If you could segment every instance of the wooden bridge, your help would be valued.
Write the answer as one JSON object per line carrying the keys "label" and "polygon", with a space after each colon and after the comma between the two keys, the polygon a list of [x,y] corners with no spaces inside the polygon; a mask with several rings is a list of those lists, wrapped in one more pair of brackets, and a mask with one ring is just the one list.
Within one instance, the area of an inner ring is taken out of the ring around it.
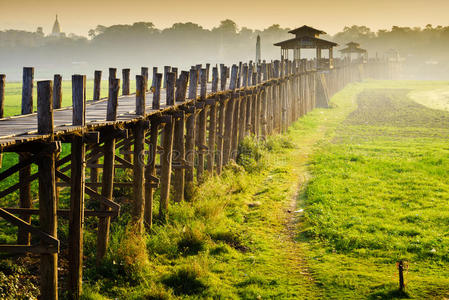
{"label": "wooden bridge", "polygon": [[[315,70],[316,63],[304,60],[284,61],[264,62],[214,67],[199,65],[179,74],[176,68],[166,67],[161,75],[154,67],[152,84],[148,83],[148,68],[142,68],[142,75],[136,76],[136,94],[129,94],[130,69],[124,69],[122,75],[122,96],[119,96],[120,82],[114,69],[109,70],[109,91],[107,99],[100,99],[101,72],[95,71],[94,100],[86,102],[86,77],[78,74],[72,77],[72,107],[61,108],[61,77],[56,75],[53,81],[37,81],[37,113],[33,113],[33,68],[24,68],[22,115],[0,119],[0,148],[2,153],[12,152],[18,154],[19,162],[7,169],[1,169],[0,180],[4,180],[18,172],[19,180],[0,191],[0,198],[18,192],[18,208],[0,208],[0,217],[19,228],[17,245],[0,245],[0,252],[23,253],[39,253],[41,260],[41,299],[58,299],[58,272],[57,266],[59,247],[57,232],[57,218],[69,218],[69,296],[79,299],[82,284],[83,226],[85,216],[98,218],[97,261],[101,261],[107,250],[111,218],[119,215],[120,206],[113,198],[113,188],[131,188],[133,192],[132,207],[133,222],[138,233],[151,226],[153,221],[153,196],[156,189],[160,189],[159,218],[165,219],[170,201],[180,202],[191,198],[196,183],[213,174],[220,174],[224,165],[238,157],[238,146],[244,137],[250,135],[262,138],[272,134],[285,132],[290,124],[316,107],[327,107],[329,98],[347,84],[365,78],[387,78],[390,71],[390,63],[383,61],[372,61],[365,63],[335,60],[333,69]],[[61,209],[57,206],[60,188],[70,188],[70,209]],[[133,182],[118,182],[115,169],[131,169]],[[39,180],[38,208],[33,208],[31,182]],[[98,203],[99,210],[85,210],[85,195],[93,202]],[[0,109],[4,99],[4,76],[0,76]],[[39,227],[31,226],[31,215],[39,215]],[[64,143],[70,144],[70,154],[60,155]],[[38,238],[37,243],[31,244],[30,234]],[[31,164],[38,165],[38,172],[32,173]]]}

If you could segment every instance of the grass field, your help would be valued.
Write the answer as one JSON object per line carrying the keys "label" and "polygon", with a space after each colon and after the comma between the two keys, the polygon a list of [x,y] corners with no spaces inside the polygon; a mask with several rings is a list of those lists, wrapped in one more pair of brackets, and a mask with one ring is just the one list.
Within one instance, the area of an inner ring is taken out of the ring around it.
{"label": "grass field", "polygon": [[[170,204],[168,224],[156,223],[152,231],[140,239],[127,224],[129,219],[129,193],[117,191],[116,195],[123,209],[120,219],[112,223],[111,245],[105,261],[99,268],[94,267],[96,220],[86,219],[84,287],[84,299],[390,299],[405,297],[420,299],[442,299],[449,297],[449,238],[447,232],[449,216],[449,187],[447,180],[449,169],[449,113],[424,106],[413,101],[416,94],[444,89],[448,82],[405,82],[367,81],[351,85],[333,97],[331,109],[317,109],[292,125],[287,134],[274,136],[261,144],[249,138],[239,147],[242,152],[236,164],[230,165],[221,177],[211,177],[199,187],[192,203]],[[396,262],[400,259],[408,260],[407,294],[398,294]],[[0,276],[18,269],[20,263],[6,257],[0,265]],[[27,270],[20,269],[22,282],[29,280],[37,284]],[[67,234],[66,222],[61,222],[59,235],[63,241]],[[3,236],[14,238],[13,232],[3,232]],[[7,282],[15,282],[10,276]]]}
{"label": "grass field", "polygon": [[[12,82],[7,82],[5,86],[5,96],[4,111],[5,117],[9,116],[18,115],[21,113],[22,89],[22,83]],[[62,102],[62,106],[72,106],[72,92],[71,81],[63,81],[62,90],[63,99]],[[91,100],[93,97],[93,80],[87,80],[86,84],[86,88],[87,100]],[[108,93],[108,80],[103,80],[101,84],[101,97],[107,97]],[[35,83],[33,99],[34,101],[34,110],[36,110],[37,98],[37,84]],[[135,81],[130,81],[130,92],[133,93],[135,92]]]}

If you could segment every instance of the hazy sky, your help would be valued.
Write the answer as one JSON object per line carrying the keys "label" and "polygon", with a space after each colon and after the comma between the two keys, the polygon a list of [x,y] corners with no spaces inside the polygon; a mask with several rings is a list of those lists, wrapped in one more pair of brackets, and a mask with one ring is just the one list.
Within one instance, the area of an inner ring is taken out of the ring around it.
{"label": "hazy sky", "polygon": [[211,28],[217,25],[219,21],[228,18],[234,20],[238,25],[258,29],[262,29],[277,23],[284,27],[295,27],[305,24],[313,26],[332,34],[340,30],[346,25],[366,25],[374,29],[389,29],[392,25],[407,26],[424,26],[429,23],[435,25],[449,25],[448,13],[449,9],[449,0],[311,0],[307,1],[299,0],[223,0],[219,1],[207,0],[78,0],[71,1],[65,0],[0,0],[0,30],[12,28],[34,31],[38,26],[43,26],[45,34],[50,31],[56,14],[59,15],[62,31],[69,33],[74,33],[87,36],[87,31],[99,24],[106,25],[132,23],[138,21],[150,21],[160,28],[170,27],[174,22],[182,22],[191,21],[199,24],[206,28]]}

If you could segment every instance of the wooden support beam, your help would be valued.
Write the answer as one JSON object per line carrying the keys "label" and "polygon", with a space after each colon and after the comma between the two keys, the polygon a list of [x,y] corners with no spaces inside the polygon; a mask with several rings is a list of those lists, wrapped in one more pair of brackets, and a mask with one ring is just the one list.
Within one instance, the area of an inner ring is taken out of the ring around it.
{"label": "wooden support beam", "polygon": [[[186,122],[186,127],[185,158],[188,163],[188,166],[185,171],[185,198],[188,202],[192,198],[194,190],[194,172],[195,150],[195,129],[196,117],[195,113],[187,115]],[[197,99],[198,74],[196,69],[191,69],[190,72],[189,95],[189,99]]]}
{"label": "wooden support beam", "polygon": [[187,89],[187,85],[189,80],[189,72],[185,71],[182,71],[180,75],[178,80],[176,82],[176,101],[177,103],[181,103],[185,101]]}
{"label": "wooden support beam", "polygon": [[4,107],[5,91],[6,75],[2,74],[0,74],[0,118],[4,118]]}
{"label": "wooden support beam", "polygon": [[[156,155],[158,139],[158,133],[159,123],[155,119],[151,119],[150,134],[149,154],[147,159],[146,174],[146,181],[149,182],[155,177],[156,173],[156,167],[155,169],[156,161]],[[151,229],[153,221],[153,187],[149,185],[145,185],[145,207],[144,218],[146,226]]]}
{"label": "wooden support beam", "polygon": [[[56,213],[57,207],[56,188],[55,169],[56,151],[43,155],[38,162],[39,174],[39,201],[40,215],[39,219],[41,230],[57,239],[57,217]],[[52,81],[40,81],[37,85],[37,102],[38,134],[53,134],[54,130],[53,125]],[[40,290],[42,299],[47,299],[51,300],[58,299],[58,256],[56,253],[48,254],[41,254],[41,263],[40,267],[41,277],[41,285]]]}
{"label": "wooden support beam", "polygon": [[[139,234],[144,233],[144,219],[145,197],[145,142],[145,133],[146,129],[141,119],[134,125],[133,130],[134,140],[133,171],[133,206],[132,213],[134,228]],[[136,114],[143,116],[145,113],[145,78],[142,76],[136,76]]]}
{"label": "wooden support beam", "polygon": [[[203,147],[206,142],[206,133],[207,111],[207,106],[203,106],[205,107],[200,111],[198,118],[198,127],[197,125],[198,133],[197,145],[198,151],[197,179],[199,183],[203,180],[204,170],[205,156],[205,152]],[[206,69],[200,69],[200,97],[202,101],[206,101],[205,100],[207,92],[207,73]]]}
{"label": "wooden support beam", "polygon": [[130,93],[130,69],[128,68],[124,68],[126,69],[122,69],[122,94],[125,95],[129,95]]}
{"label": "wooden support beam", "polygon": [[[71,191],[70,206],[69,229],[69,294],[70,299],[79,299],[82,292],[83,247],[84,208],[85,182],[85,154],[86,150],[82,136],[74,136],[71,145]],[[86,87],[86,76],[82,75],[74,75],[72,78],[72,100],[73,104],[72,125],[77,126],[85,126],[85,121],[86,97],[85,93]]]}
{"label": "wooden support beam", "polygon": [[156,75],[155,73],[155,78],[153,80],[153,96],[152,109],[160,109],[160,98],[161,88],[162,78],[162,74],[158,73]]}
{"label": "wooden support beam", "polygon": [[[33,92],[34,68],[23,68],[23,75],[22,98],[22,115],[33,113]],[[19,204],[21,208],[32,208],[31,184],[24,181],[31,175],[31,166],[28,165],[20,169],[19,176],[20,187],[19,196]],[[29,245],[30,241],[30,236],[28,232],[22,231],[19,227],[18,234],[18,243],[20,244]],[[24,153],[19,156],[19,164],[22,163],[30,158],[30,154]],[[27,223],[31,222],[31,218],[28,216],[21,216]]]}
{"label": "wooden support beam", "polygon": [[[224,132],[223,151],[223,165],[226,165],[229,161],[231,157],[232,145],[233,123],[234,111],[235,93],[232,93],[231,98],[227,103],[226,107],[225,124]],[[238,68],[235,64],[232,67],[230,87],[231,90],[235,90],[237,77]]]}
{"label": "wooden support beam", "polygon": [[101,83],[102,71],[98,70],[97,69],[94,73],[94,84],[93,95],[93,99],[94,101],[102,99],[101,98]]}
{"label": "wooden support beam", "polygon": [[164,152],[161,155],[161,167],[160,190],[160,201],[159,218],[162,220],[166,220],[167,216],[168,205],[170,193],[170,187],[172,164],[173,141],[174,131],[174,121],[167,123],[164,127],[161,140],[162,140]]}
{"label": "wooden support beam", "polygon": [[[115,138],[112,138],[105,141],[103,148],[104,156],[104,164],[102,180],[101,196],[111,201],[113,197],[113,187],[115,171],[114,170],[115,144]],[[105,218],[100,218],[98,227],[97,240],[97,253],[96,257],[97,265],[99,265],[107,251],[109,239],[110,217],[103,217]],[[119,79],[110,80],[106,120],[109,121],[115,121],[117,116],[118,95],[120,83]],[[107,205],[100,205],[100,210],[111,210]]]}
{"label": "wooden support beam", "polygon": [[[238,144],[239,124],[239,120],[240,104],[241,100],[237,93],[232,93],[236,95],[235,96],[233,100],[234,103],[232,123],[231,144],[231,146],[229,158],[235,160],[236,160],[237,156],[238,148]],[[234,78],[231,73],[231,76],[230,89],[234,91],[235,90],[237,85],[236,84],[237,77],[235,74]]]}
{"label": "wooden support beam", "polygon": [[[217,99],[213,99],[213,104],[210,105],[209,118],[209,123],[208,134],[209,132],[208,141],[208,152],[207,165],[206,167],[209,174],[213,174],[215,157],[216,134],[217,130],[216,116],[217,114]],[[218,68],[215,66],[212,70],[212,93],[216,93],[218,90]]]}
{"label": "wooden support beam", "polygon": [[55,76],[54,74],[53,93],[53,107],[54,109],[58,109],[62,107],[62,76],[58,74],[56,74]]}
{"label": "wooden support beam", "polygon": [[145,91],[148,91],[148,83],[147,85],[149,78],[149,68],[147,67],[141,67],[141,76],[142,76],[146,79],[144,80],[145,82]]}
{"label": "wooden support beam", "polygon": [[220,97],[220,102],[218,112],[218,119],[217,134],[216,151],[217,155],[215,156],[217,157],[216,162],[217,166],[216,167],[216,171],[218,175],[221,174],[222,169],[223,165],[223,149],[224,137],[225,119],[226,99],[225,101],[224,97]]}
{"label": "wooden support beam", "polygon": [[167,72],[166,75],[166,79],[164,82],[166,85],[166,104],[172,106],[170,105],[174,105],[175,101],[175,82],[176,80],[175,73],[171,72]]}

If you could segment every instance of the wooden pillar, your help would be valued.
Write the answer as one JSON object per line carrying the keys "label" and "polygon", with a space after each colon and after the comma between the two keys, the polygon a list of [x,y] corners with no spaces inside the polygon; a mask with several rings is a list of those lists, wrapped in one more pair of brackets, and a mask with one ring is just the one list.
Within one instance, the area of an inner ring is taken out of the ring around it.
{"label": "wooden pillar", "polygon": [[122,70],[122,95],[129,95],[130,93],[130,69],[128,68]]}
{"label": "wooden pillar", "polygon": [[98,70],[96,70],[94,74],[94,83],[93,96],[93,100],[99,100],[101,97],[101,83],[102,71]]}
{"label": "wooden pillar", "polygon": [[[71,299],[79,299],[82,291],[83,246],[84,209],[85,181],[85,147],[82,135],[75,135],[72,137],[71,150],[71,192],[70,205],[69,228],[69,294]],[[77,126],[85,126],[85,103],[86,99],[85,95],[86,77],[82,75],[74,75],[72,78],[72,100],[73,104],[72,125]]]}
{"label": "wooden pillar", "polygon": [[[217,127],[216,120],[217,102],[218,98],[216,96],[214,99],[214,103],[210,105],[209,120],[208,152],[207,166],[206,167],[208,172],[211,174],[213,173],[215,157],[216,149],[215,151],[216,139],[216,135]],[[214,67],[212,70],[212,93],[216,93],[218,90],[218,68]]]}
{"label": "wooden pillar", "polygon": [[170,187],[172,164],[173,136],[174,136],[174,122],[171,116],[167,116],[170,120],[166,121],[162,134],[161,142],[162,140],[163,153],[161,153],[161,167],[160,190],[160,195],[159,218],[164,221],[168,218],[167,217],[168,205],[170,193]]}
{"label": "wooden pillar", "polygon": [[[177,115],[175,119],[174,146],[174,154],[173,159],[174,175],[173,181],[174,190],[174,202],[180,202],[184,200],[185,174],[184,168],[185,166],[185,115],[184,111],[180,111],[178,117]],[[181,103],[185,101],[186,95],[186,90],[188,81],[189,73],[185,71],[182,71],[176,84],[176,102]]]}
{"label": "wooden pillar", "polygon": [[175,73],[171,72],[167,72],[169,73],[166,73],[166,78],[167,76],[165,83],[166,81],[166,104],[171,106],[174,105],[175,101],[175,82],[176,80]]}
{"label": "wooden pillar", "polygon": [[[134,228],[139,234],[144,232],[144,227],[145,192],[145,163],[144,159],[145,143],[145,125],[143,120],[138,120],[133,127],[134,144],[133,167],[133,209],[132,211]],[[146,81],[147,83],[145,76],[137,75],[136,78],[136,115],[142,116],[145,115]]]}
{"label": "wooden pillar", "polygon": [[149,75],[149,71],[148,67],[141,67],[141,77],[142,75],[145,79],[145,90],[148,91],[148,84],[147,86]]}
{"label": "wooden pillar", "polygon": [[[22,115],[31,114],[33,111],[33,88],[34,72],[34,68],[23,68],[23,75],[22,98]],[[31,183],[27,180],[31,175],[31,166],[28,165],[19,171],[19,180],[20,184],[19,195],[19,202],[20,208],[32,208]],[[18,232],[18,244],[26,245],[30,245],[30,234],[19,227]],[[19,156],[19,162],[27,159],[30,157],[30,153],[21,153]],[[31,215],[20,215],[20,218],[29,224],[31,221]]]}
{"label": "wooden pillar", "polygon": [[[186,131],[185,154],[187,164],[185,172],[185,198],[188,202],[192,198],[194,190],[194,170],[195,148],[195,121],[196,119],[194,110],[196,109],[193,106],[193,112],[188,115],[186,119]],[[190,71],[189,95],[189,99],[196,99],[197,95],[198,72],[193,67]]]}
{"label": "wooden pillar", "polygon": [[[113,197],[113,187],[115,171],[114,165],[115,159],[115,138],[110,138],[104,142],[103,150],[104,156],[102,182],[101,195],[111,201]],[[99,265],[107,250],[109,240],[110,218],[109,216],[105,217],[101,217],[99,221],[97,240],[97,265]],[[109,92],[106,119],[108,121],[115,121],[117,116],[118,96],[120,84],[120,79],[109,79]],[[100,210],[110,210],[110,208],[102,204],[100,206]]]}
{"label": "wooden pillar", "polygon": [[146,179],[147,183],[145,187],[145,223],[148,228],[151,228],[153,223],[153,188],[152,184],[155,183],[154,181],[156,174],[156,159],[158,138],[159,124],[155,119],[152,118],[150,128],[150,140],[149,151],[146,170]]}
{"label": "wooden pillar", "polygon": [[153,90],[155,85],[156,75],[158,71],[158,68],[157,67],[153,67],[152,80],[152,84],[151,86],[153,92]]}
{"label": "wooden pillar", "polygon": [[[41,157],[38,162],[39,182],[39,221],[41,230],[57,239],[57,206],[56,191],[55,168],[56,150],[49,150],[47,155]],[[38,125],[38,134],[48,135],[52,136],[54,131],[53,124],[52,84],[52,81],[40,81],[37,85],[37,103]],[[41,254],[40,275],[41,284],[40,286],[41,298],[51,300],[58,299],[58,257],[57,253],[45,253]]]}
{"label": "wooden pillar", "polygon": [[156,73],[153,82],[153,96],[152,109],[156,110],[160,109],[160,98],[161,88],[162,78],[162,74],[158,73]]}
{"label": "wooden pillar", "polygon": [[236,87],[237,75],[238,69],[237,65],[233,65],[232,67],[230,85],[230,90],[232,90],[231,98],[228,102],[226,107],[225,124],[224,134],[223,149],[223,165],[226,165],[229,161],[231,157],[232,145],[233,124],[235,99],[234,91]]}
{"label": "wooden pillar", "polygon": [[171,67],[169,66],[164,66],[164,70],[163,83],[163,88],[166,88],[167,86],[167,75],[170,71],[171,73]]}
{"label": "wooden pillar", "polygon": [[54,109],[58,109],[62,107],[62,76],[57,74],[55,76],[54,74],[53,91],[53,107]]}
{"label": "wooden pillar", "polygon": [[4,118],[4,103],[5,91],[6,75],[2,74],[0,74],[0,118]]}
{"label": "wooden pillar", "polygon": [[[206,148],[206,133],[207,111],[207,106],[205,105],[199,114],[198,123],[198,138],[197,145],[198,157],[197,176],[197,180],[200,181],[203,179]],[[200,69],[200,97],[202,101],[205,101],[207,92],[207,73],[206,69]]]}
{"label": "wooden pillar", "polygon": [[[257,119],[258,115],[257,110],[257,93],[255,89],[253,88],[251,91],[251,117],[251,122],[252,126],[251,129],[251,133],[254,135],[256,135],[257,131]],[[253,73],[252,76],[252,84],[253,86],[256,85],[257,77],[257,73]]]}
{"label": "wooden pillar", "polygon": [[227,72],[227,67],[222,64],[220,66],[220,90],[222,91],[226,90]]}
{"label": "wooden pillar", "polygon": [[239,143],[243,142],[243,138],[247,135],[248,127],[246,115],[247,113],[247,102],[251,100],[249,100],[247,94],[248,80],[248,67],[245,63],[245,65],[243,65],[242,76],[242,86],[244,90],[241,94],[241,101],[239,123],[240,130],[239,137]]}

